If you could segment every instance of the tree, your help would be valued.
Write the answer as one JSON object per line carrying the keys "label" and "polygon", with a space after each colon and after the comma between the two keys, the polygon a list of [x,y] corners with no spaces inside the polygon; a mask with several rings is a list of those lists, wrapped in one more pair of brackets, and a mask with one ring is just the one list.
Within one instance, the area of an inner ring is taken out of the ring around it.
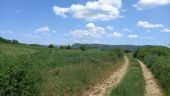
{"label": "tree", "polygon": [[81,45],[80,47],[81,51],[87,51],[87,47],[85,45]]}
{"label": "tree", "polygon": [[58,48],[63,49],[64,49],[66,48],[62,45]]}
{"label": "tree", "polygon": [[0,41],[3,42],[5,42],[5,39],[2,37],[0,37]]}
{"label": "tree", "polygon": [[49,48],[53,48],[56,47],[52,44],[51,44],[47,47]]}
{"label": "tree", "polygon": [[131,53],[132,51],[128,49],[125,49],[124,52],[127,53]]}
{"label": "tree", "polygon": [[19,41],[14,39],[13,41],[12,39],[12,43],[15,44],[19,44]]}
{"label": "tree", "polygon": [[12,40],[10,40],[6,39],[5,42],[6,43],[12,43]]}
{"label": "tree", "polygon": [[65,47],[67,48],[65,49],[71,49],[71,46],[69,45]]}

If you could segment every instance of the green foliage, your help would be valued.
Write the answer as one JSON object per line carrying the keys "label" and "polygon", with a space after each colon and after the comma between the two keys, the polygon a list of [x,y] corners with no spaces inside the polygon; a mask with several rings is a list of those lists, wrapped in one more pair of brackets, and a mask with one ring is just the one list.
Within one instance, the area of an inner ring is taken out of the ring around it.
{"label": "green foliage", "polygon": [[12,39],[12,43],[15,44],[19,44],[19,41],[14,39],[13,41]]}
{"label": "green foliage", "polygon": [[10,43],[15,44],[19,44],[19,41],[15,40],[16,39],[12,40],[5,39],[2,37],[0,37],[0,42],[5,43]]}
{"label": "green foliage", "polygon": [[[21,49],[19,48],[23,46],[21,45],[11,45],[11,44],[6,46],[5,44],[1,44],[0,53],[1,53],[0,56],[0,96],[37,96],[39,93],[39,86],[40,82],[39,82],[40,77],[37,73],[37,71],[32,69],[33,65],[29,64],[27,61],[29,58],[31,60],[33,56],[29,55],[31,56],[28,58],[27,59],[28,55],[26,54],[30,54],[29,50],[22,48]],[[23,50],[24,52],[24,53],[22,52]]]}
{"label": "green foliage", "polygon": [[29,46],[40,47],[44,47],[44,46],[37,44],[29,44]]}
{"label": "green foliage", "polygon": [[54,48],[56,47],[52,44],[51,44],[47,47],[50,48]]}
{"label": "green foliage", "polygon": [[66,45],[66,49],[69,49],[67,50],[71,49],[71,47],[69,44],[67,47]]}
{"label": "green foliage", "polygon": [[127,72],[123,78],[120,82],[112,91],[110,95],[111,96],[144,96],[145,90],[145,82],[142,72],[141,68],[137,61],[138,60],[136,60],[133,58],[131,58],[129,67]]}
{"label": "green foliage", "polygon": [[[118,48],[114,49],[112,49],[110,53],[110,56],[115,57],[115,55],[117,55],[119,57],[123,57],[124,55],[124,51],[122,49]],[[115,54],[115,53],[116,53],[116,54]]]}
{"label": "green foliage", "polygon": [[81,45],[83,46],[80,46],[81,51],[87,51],[87,47],[85,45]]}
{"label": "green foliage", "polygon": [[65,49],[65,46],[62,45],[58,48],[61,49]]}
{"label": "green foliage", "polygon": [[116,60],[111,58],[117,58],[117,60],[120,60],[119,53],[115,51],[112,51],[112,55],[113,56],[109,55],[110,51],[92,50],[85,51],[75,50],[59,50],[55,48],[51,49],[44,47],[30,46],[14,44],[0,44],[0,96],[6,95],[11,96],[40,96],[38,95],[47,96],[61,96],[65,95],[72,96],[80,96],[83,91],[90,88],[90,86],[99,83],[102,79],[107,77],[109,72],[113,70],[117,65]]}
{"label": "green foliage", "polygon": [[65,49],[69,50],[72,49],[70,45],[64,45],[66,46],[62,45],[58,48],[61,49]]}
{"label": "green foliage", "polygon": [[149,67],[153,73],[155,77],[158,81],[162,88],[164,89],[166,96],[170,96],[170,49],[165,47],[152,47],[148,48],[143,48],[138,50],[135,54],[136,57],[144,61],[148,68]]}
{"label": "green foliage", "polygon": [[131,53],[132,51],[128,49],[125,49],[124,52],[127,53]]}

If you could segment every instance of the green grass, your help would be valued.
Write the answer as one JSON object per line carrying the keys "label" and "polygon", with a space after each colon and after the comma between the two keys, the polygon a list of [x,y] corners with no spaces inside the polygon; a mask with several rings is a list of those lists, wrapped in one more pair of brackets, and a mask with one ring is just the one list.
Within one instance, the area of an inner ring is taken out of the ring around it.
{"label": "green grass", "polygon": [[135,54],[135,56],[143,61],[147,66],[147,67],[151,69],[152,73],[153,73],[155,78],[157,79],[158,83],[162,88],[165,93],[166,96],[170,96],[170,49],[165,47],[152,47],[148,48],[143,48],[138,50]]}
{"label": "green grass", "polygon": [[142,72],[141,68],[137,61],[138,60],[133,59],[135,58],[129,57],[131,58],[130,60],[129,67],[127,72],[123,78],[118,85],[114,88],[113,89],[110,95],[111,96],[144,96],[145,88],[145,82]]}
{"label": "green grass", "polygon": [[79,96],[85,90],[90,88],[90,86],[94,85],[100,82],[103,78],[107,78],[110,72],[117,68],[116,67],[122,65],[117,62],[122,60],[123,54],[121,50],[103,51],[96,49],[85,51],[78,50],[74,49],[70,50],[51,48],[53,49],[42,47],[33,47],[24,45],[4,44],[0,44],[0,95],[11,96],[36,96],[40,95],[51,96],[61,96],[65,95],[74,96]]}

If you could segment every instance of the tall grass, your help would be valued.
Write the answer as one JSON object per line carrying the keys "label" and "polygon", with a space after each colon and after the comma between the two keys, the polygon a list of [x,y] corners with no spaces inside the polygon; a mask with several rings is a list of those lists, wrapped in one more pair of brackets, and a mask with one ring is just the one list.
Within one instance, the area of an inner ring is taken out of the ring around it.
{"label": "tall grass", "polygon": [[148,68],[150,68],[158,82],[160,84],[164,91],[166,96],[170,96],[170,49],[165,47],[152,47],[148,48],[143,48],[139,50],[135,53],[135,56],[140,59],[146,64]]}
{"label": "tall grass", "polygon": [[138,60],[136,60],[133,58],[131,58],[129,67],[127,72],[123,78],[118,85],[114,88],[113,89],[110,95],[111,96],[144,96],[145,90],[145,82],[142,72],[141,68],[137,61]]}
{"label": "tall grass", "polygon": [[20,95],[29,96],[36,96],[40,95],[51,96],[61,96],[65,95],[74,96],[79,96],[85,90],[89,88],[99,82],[104,78],[108,76],[110,71],[112,71],[115,67],[120,65],[117,62],[123,58],[123,52],[118,49],[110,51],[103,51],[96,49],[86,51],[76,50],[63,50],[52,48],[34,47],[22,45],[6,44],[0,44],[0,95],[9,95],[22,96]]}

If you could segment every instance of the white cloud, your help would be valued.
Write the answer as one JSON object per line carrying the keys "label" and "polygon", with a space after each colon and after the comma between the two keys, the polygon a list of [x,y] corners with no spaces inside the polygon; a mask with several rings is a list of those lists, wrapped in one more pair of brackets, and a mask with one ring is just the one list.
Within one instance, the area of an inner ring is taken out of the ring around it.
{"label": "white cloud", "polygon": [[128,28],[124,28],[123,31],[129,32],[133,32],[134,31]]}
{"label": "white cloud", "polygon": [[44,27],[42,27],[35,30],[35,32],[49,32],[51,30],[46,26]]}
{"label": "white cloud", "polygon": [[74,30],[70,32],[69,33],[70,36],[81,38],[89,38],[87,37],[92,38],[99,38],[106,33],[104,28],[99,26],[97,26],[93,23],[88,23],[83,30]]}
{"label": "white cloud", "polygon": [[142,10],[155,7],[157,6],[161,6],[165,5],[170,4],[170,0],[139,0],[136,5],[135,3],[133,6],[138,10]]}
{"label": "white cloud", "polygon": [[67,13],[69,10],[69,8],[61,8],[57,6],[55,6],[53,7],[53,11],[54,11],[56,15],[58,15],[62,16],[66,18],[67,16],[64,14]]}
{"label": "white cloud", "polygon": [[108,36],[115,37],[122,37],[124,35],[122,33],[118,32],[115,32],[108,34]]}
{"label": "white cloud", "polygon": [[138,38],[140,36],[136,35],[128,35],[128,38]]}
{"label": "white cloud", "polygon": [[109,30],[114,30],[114,28],[110,26],[107,26],[106,29]]}
{"label": "white cloud", "polygon": [[57,6],[53,6],[53,11],[54,11],[56,15],[61,15],[59,16],[67,17],[66,13],[68,13],[72,14],[73,17],[79,19],[84,19],[89,21],[100,20],[111,20],[119,18],[119,16],[121,8],[121,0],[99,0],[97,1],[92,1],[86,2],[86,4],[85,5],[77,4],[72,4],[70,7],[66,8],[62,8]]}
{"label": "white cloud", "polygon": [[138,21],[137,26],[145,28],[161,28],[165,26],[161,24],[152,24],[146,21]]}
{"label": "white cloud", "polygon": [[166,28],[161,31],[163,32],[168,32],[169,34],[170,30],[169,28]]}

